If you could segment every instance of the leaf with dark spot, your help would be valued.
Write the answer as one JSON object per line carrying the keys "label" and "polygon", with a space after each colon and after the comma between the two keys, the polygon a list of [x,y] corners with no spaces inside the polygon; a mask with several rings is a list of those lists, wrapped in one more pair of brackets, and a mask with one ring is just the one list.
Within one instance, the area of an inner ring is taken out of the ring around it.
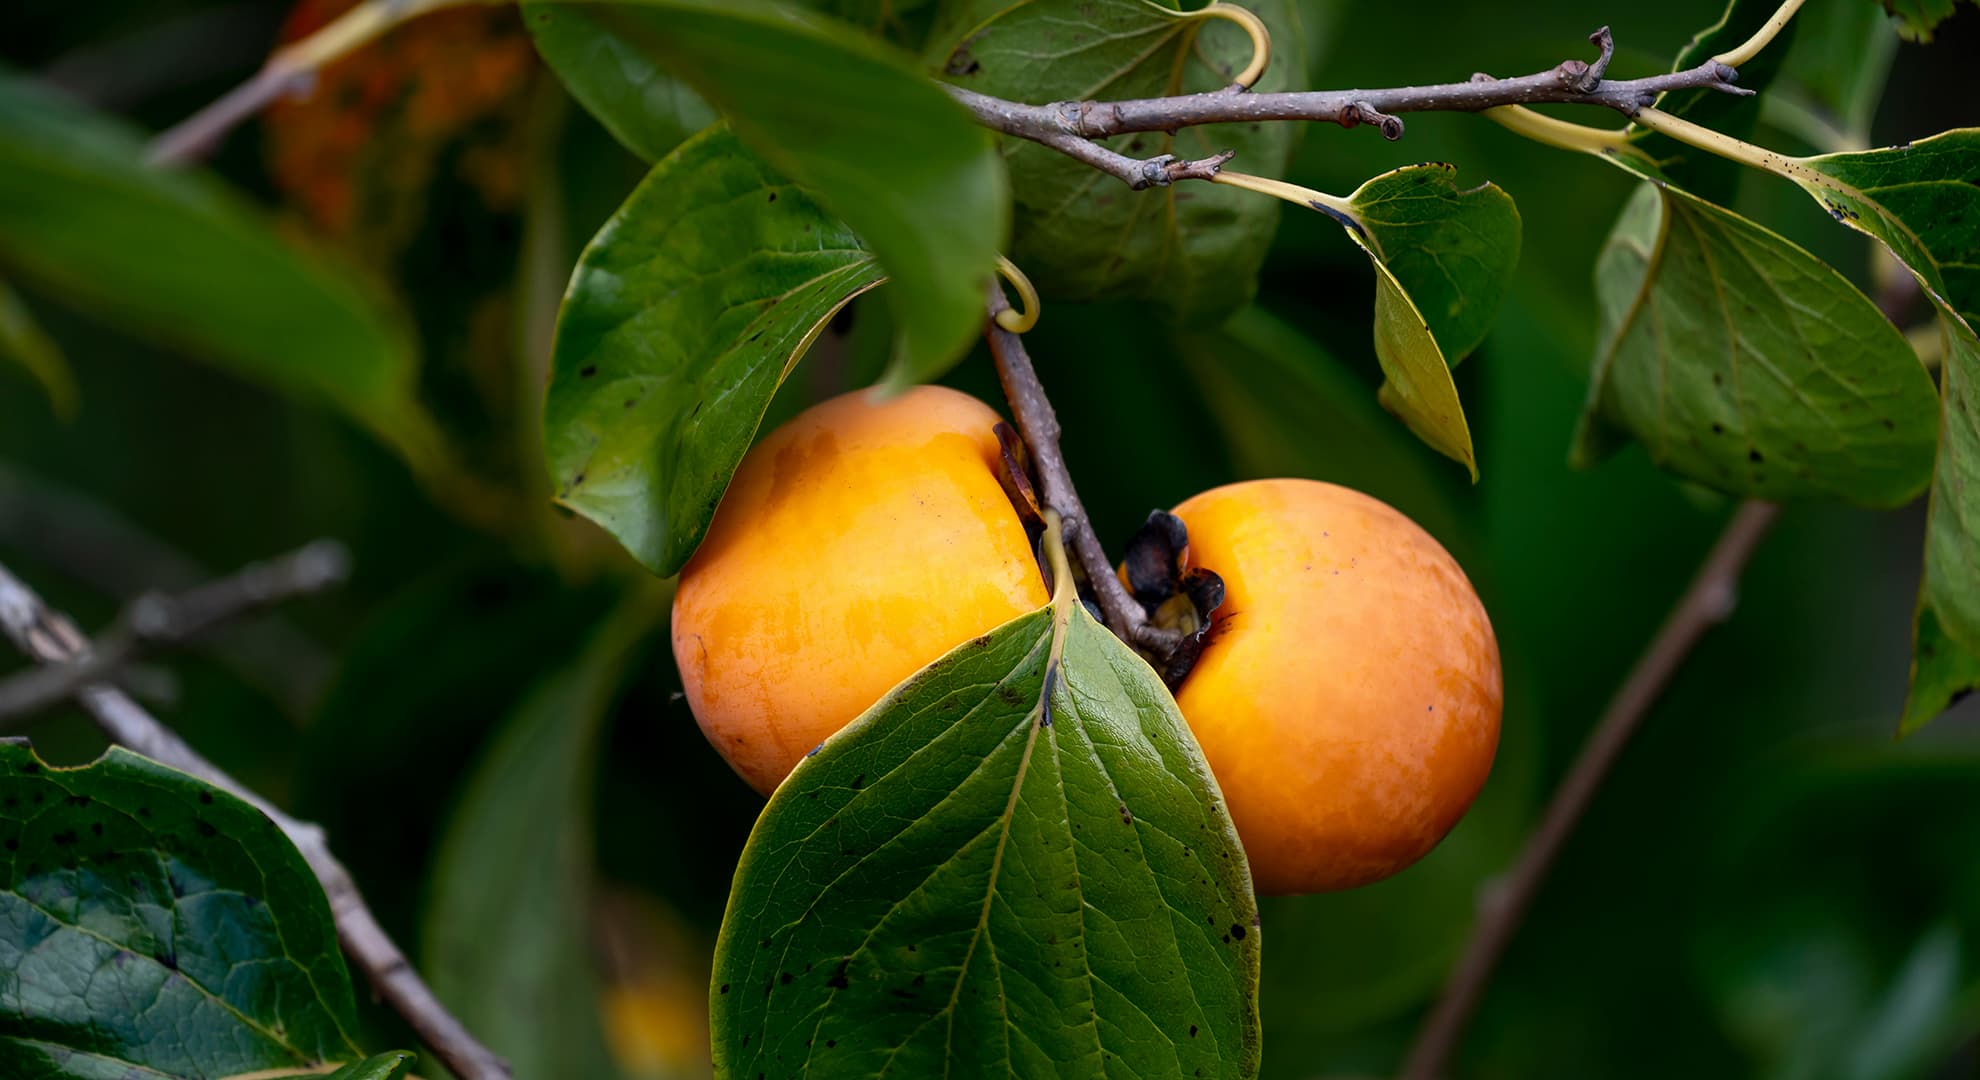
{"label": "leaf with dark spot", "polygon": [[[849,299],[881,282],[884,274],[857,237],[718,127],[691,139],[660,163],[606,225],[578,264],[559,322],[544,417],[546,454],[552,476],[585,478],[559,494],[563,504],[602,526],[655,574],[674,574],[698,545],[777,388],[827,319]],[[754,195],[780,189],[790,196],[772,204]]]}
{"label": "leaf with dark spot", "polygon": [[[351,1038],[357,1027],[353,992],[323,892],[290,841],[259,810],[178,771],[115,747],[90,766],[43,769],[24,741],[0,743],[0,834],[7,836],[0,862],[0,1003],[0,1077],[223,1076],[355,1061],[362,1056]],[[114,876],[76,869],[64,853],[81,843],[84,813],[109,816],[87,822],[88,852],[74,856],[84,862],[125,867]],[[387,1080],[403,1070],[376,1068],[336,1073],[347,1080]],[[201,842],[182,845],[170,841],[196,828]]]}
{"label": "leaf with dark spot", "polygon": [[[1933,383],[1900,333],[1852,283],[1808,252],[1754,222],[1667,184],[1642,186],[1620,217],[1596,266],[1597,291],[1601,304],[1600,346],[1573,460],[1589,466],[1635,436],[1664,470],[1732,494],[1771,499],[1827,497],[1870,506],[1894,506],[1914,498],[1930,480],[1937,425]],[[1622,166],[1649,179],[1661,175],[1633,159]],[[1887,428],[1873,408],[1897,422]]]}
{"label": "leaf with dark spot", "polygon": [[[772,996],[716,994],[713,1029],[716,1075],[753,1075],[760,1069],[817,1077],[1079,1075],[1250,1077],[1257,1071],[1257,935],[1225,942],[1224,924],[1248,924],[1255,910],[1244,860],[1208,770],[1171,699],[1148,666],[1089,616],[1068,591],[1054,606],[1013,621],[916,674],[796,768],[759,819],[739,867],[717,949],[717,979],[746,986],[810,964],[833,972],[826,980],[801,979]],[[1024,1017],[1076,1011],[1098,1022],[1006,1029]],[[840,849],[837,834],[861,836],[855,853]],[[1201,1039],[1171,1039],[1183,1024],[1200,1029]],[[960,715],[939,705],[958,698],[968,705]]]}

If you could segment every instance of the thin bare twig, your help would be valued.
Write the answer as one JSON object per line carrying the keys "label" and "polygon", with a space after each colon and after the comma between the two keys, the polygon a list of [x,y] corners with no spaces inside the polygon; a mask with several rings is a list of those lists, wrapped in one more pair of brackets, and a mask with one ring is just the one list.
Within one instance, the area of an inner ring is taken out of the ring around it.
{"label": "thin bare twig", "polygon": [[[1491,976],[1565,843],[1630,737],[1703,634],[1732,615],[1738,583],[1752,554],[1778,515],[1778,505],[1749,500],[1741,504],[1708,554],[1696,577],[1610,704],[1562,782],[1506,881],[1483,897],[1476,925],[1442,995],[1419,1032],[1398,1080],[1438,1080],[1452,1056]],[[1877,304],[1885,316],[1899,325],[1919,295],[1917,278],[1903,273],[1899,282],[1879,293]]]}
{"label": "thin bare twig", "polygon": [[438,9],[459,4],[499,2],[503,0],[365,0],[309,36],[275,51],[261,70],[226,94],[154,138],[147,149],[147,160],[154,165],[178,165],[203,157],[234,127],[280,98],[309,89],[322,68],[402,22]]}
{"label": "thin bare twig", "polygon": [[1165,654],[1177,644],[1180,636],[1150,623],[1144,611],[1124,587],[1096,534],[1077,493],[1060,447],[1061,428],[1020,336],[997,325],[996,315],[1011,307],[1000,285],[991,285],[985,334],[1016,426],[1032,456],[1039,480],[1039,494],[1045,506],[1059,514],[1065,534],[1090,584],[1109,630],[1124,641]]}
{"label": "thin bare twig", "polygon": [[343,546],[333,541],[318,541],[280,558],[248,566],[236,574],[175,596],[147,592],[137,598],[117,623],[86,656],[76,662],[38,667],[0,682],[0,734],[7,734],[23,719],[70,698],[87,685],[112,682],[123,669],[151,650],[188,643],[220,626],[297,596],[314,593],[343,582],[348,575],[349,555]]}
{"label": "thin bare twig", "polygon": [[[377,922],[345,867],[333,856],[321,827],[292,818],[221,770],[117,688],[97,684],[80,687],[76,696],[110,741],[223,788],[262,811],[290,838],[323,886],[343,950],[444,1065],[462,1080],[510,1080],[507,1063],[478,1042],[439,1002]],[[36,663],[72,667],[89,662],[92,646],[67,617],[48,608],[39,596],[0,565],[0,630]]]}
{"label": "thin bare twig", "polygon": [[[218,576],[113,508],[81,492],[5,464],[0,464],[0,548],[16,549],[35,562],[126,604],[149,590],[186,591]],[[300,719],[315,701],[332,675],[333,659],[323,647],[279,613],[269,612],[221,628],[197,642],[198,649],[279,702],[292,719]],[[127,688],[134,669],[124,673]]]}
{"label": "thin bare twig", "polygon": [[[1405,127],[1397,114],[1433,111],[1477,112],[1502,106],[1553,103],[1596,105],[1631,116],[1666,92],[1704,88],[1741,96],[1753,92],[1736,86],[1737,70],[1713,59],[1683,71],[1631,80],[1603,79],[1614,45],[1606,26],[1590,37],[1601,51],[1594,63],[1571,59],[1546,71],[1508,79],[1476,76],[1465,82],[1396,88],[1255,93],[1224,90],[1170,97],[1115,101],[1066,101],[1040,105],[1015,103],[952,85],[945,88],[985,126],[1065,153],[1137,189],[1206,175],[1176,175],[1172,157],[1137,161],[1090,141],[1136,132],[1167,131],[1208,124],[1271,121],[1331,122],[1347,127],[1372,123],[1389,139],[1401,138]],[[1213,176],[1222,159],[1206,171]]]}
{"label": "thin bare twig", "polygon": [[1400,1075],[1401,1080],[1436,1080],[1441,1076],[1497,964],[1570,835],[1624,747],[1703,635],[1730,617],[1735,607],[1738,582],[1752,554],[1778,516],[1777,504],[1747,500],[1734,513],[1690,585],[1602,715],[1505,880],[1489,889],[1481,901],[1478,921],[1441,997],[1423,1026]]}

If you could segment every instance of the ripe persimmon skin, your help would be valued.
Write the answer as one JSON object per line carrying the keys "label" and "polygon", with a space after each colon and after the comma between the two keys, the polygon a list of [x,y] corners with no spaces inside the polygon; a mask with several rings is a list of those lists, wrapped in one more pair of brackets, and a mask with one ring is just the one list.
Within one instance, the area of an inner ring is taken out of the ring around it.
{"label": "ripe persimmon skin", "polygon": [[810,751],[909,676],[951,649],[1046,603],[1049,598],[1023,527],[997,479],[996,413],[981,401],[953,390],[925,385],[883,402],[862,390],[813,406],[760,441],[743,459],[697,552],[682,571],[673,606],[672,643],[689,705],[706,737],[746,782],[767,796]]}
{"label": "ripe persimmon skin", "polygon": [[1227,591],[1202,654],[1176,694],[1178,703],[1224,793],[1261,894],[1308,893],[1352,888],[1395,874],[1429,852],[1464,814],[1486,779],[1497,746],[1502,702],[1501,661],[1486,611],[1458,564],[1427,532],[1389,505],[1350,489],[1308,480],[1262,480],[1228,485],[1199,494],[1173,510],[1188,525],[1188,564],[1221,574]]}

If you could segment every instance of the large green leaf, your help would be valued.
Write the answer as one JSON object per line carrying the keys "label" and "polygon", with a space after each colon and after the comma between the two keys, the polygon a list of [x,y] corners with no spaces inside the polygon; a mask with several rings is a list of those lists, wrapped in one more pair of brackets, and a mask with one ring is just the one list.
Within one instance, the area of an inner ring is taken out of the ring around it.
{"label": "large green leaf", "polygon": [[1947,343],[1941,369],[1941,421],[1937,459],[1928,511],[1923,570],[1915,620],[1911,686],[1899,728],[1906,732],[1915,730],[1980,686],[1980,341],[1966,323],[1948,316],[1940,320]]}
{"label": "large green leaf", "polygon": [[0,263],[51,293],[115,320],[130,331],[169,342],[291,395],[334,403],[419,462],[434,452],[434,430],[416,399],[415,355],[408,326],[353,274],[293,247],[235,194],[204,175],[160,171],[144,164],[142,142],[126,129],[22,78],[0,75]]}
{"label": "large green leaf", "polygon": [[691,556],[778,386],[826,320],[853,296],[883,280],[883,271],[853,233],[751,154],[724,126],[692,138],[657,166],[594,240],[579,262],[560,316],[545,412],[545,446],[558,500],[606,528],[650,571],[673,574]]}
{"label": "large green leaf", "polygon": [[134,1075],[207,1079],[356,1060],[354,997],[324,895],[302,857],[275,825],[253,807],[201,781],[118,748],[87,767],[59,770],[40,761],[23,740],[0,741],[0,1076],[87,1080]]}
{"label": "large green leaf", "polygon": [[0,280],[0,358],[17,364],[42,387],[58,416],[72,416],[76,408],[77,392],[73,375],[60,348],[37,323],[21,298],[4,280]]}
{"label": "large green leaf", "polygon": [[1575,458],[1585,465],[1614,447],[1621,432],[1641,440],[1660,467],[1721,490],[1761,498],[1834,497],[1873,506],[1897,505],[1917,495],[1929,481],[1936,412],[1931,380],[1902,336],[1863,294],[1833,269],[1773,232],[1665,182],[1644,187],[1624,212],[1597,267],[1604,327]]}
{"label": "large green leaf", "polygon": [[438,858],[427,920],[427,968],[436,992],[471,1029],[484,1033],[491,1047],[510,1061],[517,1076],[613,1076],[596,1002],[597,976],[591,958],[588,911],[593,871],[591,798],[599,739],[633,649],[665,611],[653,596],[634,595],[596,633],[572,665],[551,675],[526,698],[478,767],[457,809]]}
{"label": "large green leaf", "polygon": [[[1196,183],[1129,191],[1119,181],[1037,144],[1011,138],[1005,145],[1016,209],[1012,256],[1052,299],[1136,298],[1157,301],[1184,315],[1218,320],[1249,301],[1279,216],[1276,205],[1239,191]],[[1167,5],[1140,0],[1087,0],[1080,4],[1001,0],[955,4],[930,38],[929,63],[963,87],[1012,100],[1031,102],[1162,96],[1220,89],[1249,61],[1252,46],[1240,29],[1220,20],[1185,17]],[[1235,149],[1238,168],[1271,176],[1283,171],[1298,133],[1297,124],[1218,125],[1116,137],[1104,145],[1138,159],[1170,154],[1193,159]],[[1298,90],[1304,76],[1298,15],[1291,0],[1246,0],[1271,29],[1277,55],[1256,89]]]}
{"label": "large green leaf", "polygon": [[[639,130],[647,121],[633,114],[646,107],[640,81],[649,70],[668,72],[722,112],[745,143],[783,174],[807,189],[864,240],[895,282],[889,293],[901,333],[889,381],[895,387],[939,375],[958,359],[982,326],[984,295],[1009,219],[1005,175],[988,132],[896,50],[830,20],[755,0],[629,0],[619,4],[564,0],[562,5],[588,22],[557,47],[574,55],[638,55],[647,61],[626,74],[631,85],[612,93],[598,88],[602,69],[589,67],[580,100],[609,112],[602,118],[615,131]],[[602,35],[618,39],[610,46],[580,41]]]}
{"label": "large green leaf", "polygon": [[539,52],[573,96],[627,148],[650,162],[657,162],[684,139],[715,121],[714,112],[700,97],[600,21],[596,9],[560,0],[524,0],[520,8]]}
{"label": "large green leaf", "polygon": [[716,1074],[737,1077],[800,1072],[812,1077],[1076,1075],[1148,1077],[1251,1077],[1260,1059],[1256,995],[1259,937],[1246,864],[1217,788],[1170,696],[1150,670],[1063,591],[1055,603],[956,649],[906,682],[805,761],[775,793],[743,854],[717,950],[712,999]]}
{"label": "large green leaf", "polygon": [[1396,169],[1365,182],[1350,198],[1352,219],[1365,230],[1357,239],[1386,269],[1422,316],[1445,357],[1454,365],[1484,342],[1517,266],[1521,244],[1521,220],[1511,196],[1489,182],[1465,190],[1458,187],[1455,167],[1446,163],[1428,163]]}
{"label": "large green leaf", "polygon": [[351,1064],[330,1075],[326,1080],[400,1080],[404,1077],[416,1058],[411,1053],[396,1051],[374,1056],[364,1061]]}
{"label": "large green leaf", "polygon": [[1804,158],[1790,164],[1789,177],[1823,204],[1836,220],[1879,241],[1915,275],[1939,318],[1945,347],[1941,373],[1940,427],[1915,631],[1912,687],[1900,728],[1911,731],[1975,686],[1980,668],[1980,345],[1973,328],[1980,325],[1980,129],[1962,129],[1882,150]]}

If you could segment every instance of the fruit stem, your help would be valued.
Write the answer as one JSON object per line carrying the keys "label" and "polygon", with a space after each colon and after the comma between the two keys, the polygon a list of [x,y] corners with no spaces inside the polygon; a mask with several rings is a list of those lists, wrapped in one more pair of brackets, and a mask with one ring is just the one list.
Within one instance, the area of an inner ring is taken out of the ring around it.
{"label": "fruit stem", "polygon": [[1045,508],[1058,513],[1068,545],[1084,571],[1109,630],[1126,643],[1166,657],[1180,642],[1181,635],[1154,625],[1117,576],[1112,562],[1098,539],[1076,491],[1060,447],[1061,427],[1020,336],[1003,327],[998,317],[1011,307],[1000,285],[991,284],[985,332],[1016,428],[1030,451],[1038,477],[1038,490]]}

